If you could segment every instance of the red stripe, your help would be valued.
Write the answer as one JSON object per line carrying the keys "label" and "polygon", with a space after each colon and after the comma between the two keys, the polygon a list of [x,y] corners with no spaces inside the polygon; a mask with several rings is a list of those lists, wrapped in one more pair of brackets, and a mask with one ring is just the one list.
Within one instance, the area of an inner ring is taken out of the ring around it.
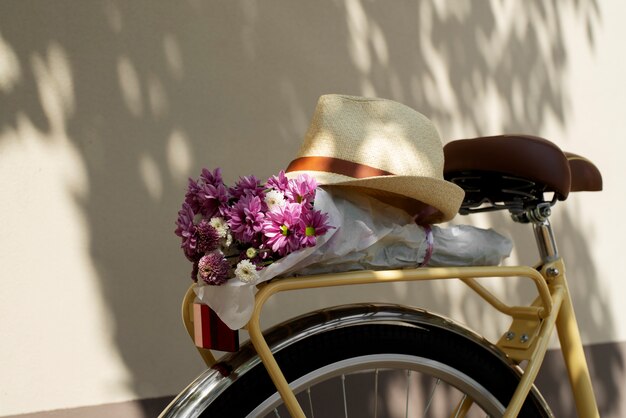
{"label": "red stripe", "polygon": [[238,330],[231,330],[210,307],[204,304],[195,304],[194,309],[194,328],[195,332],[194,339],[196,343],[199,347],[223,351],[233,352],[239,350],[239,335]]}

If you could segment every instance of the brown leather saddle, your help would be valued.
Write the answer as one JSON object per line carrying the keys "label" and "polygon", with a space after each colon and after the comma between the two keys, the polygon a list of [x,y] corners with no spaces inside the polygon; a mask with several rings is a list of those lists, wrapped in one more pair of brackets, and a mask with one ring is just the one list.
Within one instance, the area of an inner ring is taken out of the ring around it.
{"label": "brown leather saddle", "polygon": [[602,190],[602,178],[599,170],[592,162],[582,156],[562,151],[558,146],[543,138],[527,135],[501,135],[451,141],[444,148],[445,159],[444,174],[445,178],[463,188],[466,194],[460,213],[468,213],[481,206],[491,207],[491,210],[503,208],[524,209],[544,201],[544,193],[553,192],[553,200],[565,200],[570,192]]}

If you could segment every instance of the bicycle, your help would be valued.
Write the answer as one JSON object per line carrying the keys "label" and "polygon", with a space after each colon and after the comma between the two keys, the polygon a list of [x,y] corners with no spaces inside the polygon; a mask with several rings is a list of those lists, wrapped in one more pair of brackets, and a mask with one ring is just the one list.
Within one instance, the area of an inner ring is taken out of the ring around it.
{"label": "bicycle", "polygon": [[[218,363],[209,350],[198,349],[209,368],[175,398],[160,417],[287,416],[295,417],[380,416],[392,406],[405,416],[419,408],[425,417],[428,412],[437,412],[438,416],[461,417],[467,416],[542,417],[554,416],[533,383],[547,349],[550,335],[557,330],[578,413],[582,418],[599,416],[565,275],[565,264],[558,251],[550,221],[551,207],[572,192],[602,190],[602,177],[597,168],[584,157],[565,152],[545,139],[522,135],[505,135],[452,141],[445,146],[445,178],[463,188],[466,196],[459,212],[464,215],[485,211],[509,210],[513,221],[532,225],[541,259],[536,266],[465,267],[424,267],[413,269],[377,271],[360,271],[272,280],[259,286],[252,318],[246,326],[251,340],[238,351],[224,356]],[[259,324],[263,304],[274,294],[290,290],[362,284],[451,279],[460,280],[496,309],[512,318],[511,325],[495,343],[448,319],[418,308],[384,304],[359,304],[324,309],[289,320],[263,333]],[[504,279],[518,277],[532,280],[537,291],[537,299],[527,306],[509,306],[476,280],[487,277]],[[193,340],[193,326],[190,310],[194,296],[191,288],[184,297],[182,309],[184,323]],[[403,387],[407,398],[385,404],[381,397],[388,384]],[[334,399],[328,394],[331,390],[339,393]],[[425,393],[418,396],[418,382]],[[441,409],[446,406],[450,407],[442,416]]]}

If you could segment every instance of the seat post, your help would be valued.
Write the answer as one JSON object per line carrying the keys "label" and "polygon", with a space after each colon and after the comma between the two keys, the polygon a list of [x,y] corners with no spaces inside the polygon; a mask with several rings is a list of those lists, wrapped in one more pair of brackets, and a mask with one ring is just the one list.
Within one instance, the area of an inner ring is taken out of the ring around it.
{"label": "seat post", "polygon": [[554,203],[546,202],[542,202],[535,207],[529,208],[520,212],[511,213],[513,221],[520,223],[532,223],[536,241],[542,262],[547,263],[554,262],[560,257],[558,251],[554,234],[549,218],[551,214],[551,205]]}
{"label": "seat post", "polygon": [[533,221],[533,228],[537,244],[542,262],[547,263],[556,261],[559,257],[559,255],[555,239],[554,233],[549,220],[547,217],[541,221]]}

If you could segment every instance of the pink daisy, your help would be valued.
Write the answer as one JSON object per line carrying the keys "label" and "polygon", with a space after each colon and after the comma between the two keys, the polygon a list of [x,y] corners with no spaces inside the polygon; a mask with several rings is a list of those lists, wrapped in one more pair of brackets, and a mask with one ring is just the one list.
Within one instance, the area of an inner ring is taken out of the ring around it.
{"label": "pink daisy", "polygon": [[304,205],[312,204],[314,199],[317,186],[316,180],[313,177],[303,174],[294,179],[289,180],[288,188],[285,192],[286,197],[292,202]]}
{"label": "pink daisy", "polygon": [[328,219],[328,215],[317,210],[304,210],[302,214],[298,228],[298,235],[302,247],[316,246],[316,237],[323,235],[331,228],[327,223]]}
{"label": "pink daisy", "polygon": [[263,226],[263,231],[266,238],[267,238],[266,245],[281,256],[300,249],[301,245],[297,235],[297,231],[299,226],[302,206],[296,203],[289,203],[282,207],[279,207],[274,211],[267,213]]}

